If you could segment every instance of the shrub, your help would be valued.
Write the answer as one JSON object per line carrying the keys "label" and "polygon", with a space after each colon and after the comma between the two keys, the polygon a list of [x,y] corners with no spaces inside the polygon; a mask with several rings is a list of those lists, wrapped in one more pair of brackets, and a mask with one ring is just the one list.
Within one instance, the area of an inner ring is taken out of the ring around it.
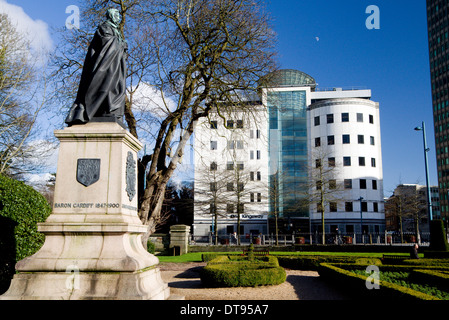
{"label": "shrub", "polygon": [[202,269],[201,276],[202,283],[206,287],[249,287],[282,284],[286,279],[286,273],[284,269],[278,265],[276,257],[256,258],[252,261],[242,257],[237,257],[233,260],[226,256],[220,256],[215,259],[210,261],[206,267]]}
{"label": "shrub", "polygon": [[[402,299],[435,300],[439,299],[429,294],[428,294],[414,290],[414,289],[405,287],[398,284],[389,282],[381,279],[380,282],[380,290],[368,290],[366,287],[366,280],[368,277],[360,273],[360,266],[355,268],[348,265],[345,266],[351,270],[346,270],[340,266],[326,263],[322,263],[319,270],[319,274],[328,281],[337,285],[350,294],[357,294],[357,298],[386,299]],[[382,270],[381,275],[385,272]]]}
{"label": "shrub", "polygon": [[9,286],[9,282],[14,272],[15,262],[36,253],[41,247],[44,241],[44,235],[37,231],[37,222],[44,222],[51,212],[51,208],[44,197],[32,188],[21,182],[0,175],[0,280],[0,292],[5,286]]}
{"label": "shrub", "polygon": [[441,220],[432,220],[430,223],[430,250],[435,251],[449,251],[449,245],[446,238],[443,221]]}
{"label": "shrub", "polygon": [[16,224],[14,231],[16,247],[16,261],[20,260],[37,252],[44,242],[44,234],[37,232],[37,223],[44,222],[51,212],[51,207],[43,196],[31,187],[26,185],[22,182],[17,181],[0,175],[0,216],[9,220]]}

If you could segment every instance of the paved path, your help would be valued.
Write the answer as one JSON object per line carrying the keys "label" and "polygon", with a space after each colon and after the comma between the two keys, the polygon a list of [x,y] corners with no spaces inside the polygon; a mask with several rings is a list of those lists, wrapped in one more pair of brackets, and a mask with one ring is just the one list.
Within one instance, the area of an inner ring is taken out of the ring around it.
{"label": "paved path", "polygon": [[171,293],[185,296],[185,300],[347,300],[348,298],[333,287],[330,286],[320,279],[318,272],[313,271],[308,271],[292,270],[286,269],[287,279],[282,285],[245,288],[203,288],[201,282],[199,274],[201,268],[207,264],[203,263],[161,263],[159,266],[162,272],[162,278],[170,287]]}

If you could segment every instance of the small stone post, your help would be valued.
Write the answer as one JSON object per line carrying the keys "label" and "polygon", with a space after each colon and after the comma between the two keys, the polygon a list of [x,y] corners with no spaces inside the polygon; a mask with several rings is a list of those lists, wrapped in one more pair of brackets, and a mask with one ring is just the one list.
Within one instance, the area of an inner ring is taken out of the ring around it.
{"label": "small stone post", "polygon": [[175,255],[182,255],[188,253],[189,238],[190,230],[190,226],[184,225],[175,225],[170,227],[170,244],[169,248],[174,251],[172,251],[174,256]]}

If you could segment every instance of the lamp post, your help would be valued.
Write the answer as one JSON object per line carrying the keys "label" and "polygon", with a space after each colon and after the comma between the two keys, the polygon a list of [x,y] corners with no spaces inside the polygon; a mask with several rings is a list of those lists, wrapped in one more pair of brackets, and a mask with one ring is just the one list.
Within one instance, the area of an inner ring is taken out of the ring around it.
{"label": "lamp post", "polygon": [[361,197],[357,200],[360,201],[360,217],[361,233],[362,243],[364,243],[363,234],[363,217],[362,202],[364,199],[365,198]]}
{"label": "lamp post", "polygon": [[426,133],[425,128],[425,122],[423,121],[421,127],[417,127],[413,130],[418,131],[422,131],[423,133],[424,152],[425,160],[426,179],[427,197],[428,214],[429,220],[429,225],[430,227],[430,222],[433,218],[432,210],[431,195],[429,181],[429,172],[428,161],[428,157],[427,153],[431,150],[427,147]]}

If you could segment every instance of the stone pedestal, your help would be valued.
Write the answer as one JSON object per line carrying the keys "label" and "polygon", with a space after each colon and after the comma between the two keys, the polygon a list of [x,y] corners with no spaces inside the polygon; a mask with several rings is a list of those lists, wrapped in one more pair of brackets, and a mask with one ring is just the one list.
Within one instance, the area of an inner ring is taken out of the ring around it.
{"label": "stone pedestal", "polygon": [[174,256],[175,255],[182,255],[188,253],[188,247],[190,231],[190,227],[185,225],[175,225],[170,227],[170,250],[172,250]]}
{"label": "stone pedestal", "polygon": [[60,147],[56,180],[53,212],[46,221],[38,226],[38,230],[45,234],[45,242],[42,248],[34,255],[18,262],[15,267],[18,272],[12,281],[10,288],[0,299],[168,299],[170,295],[168,286],[161,279],[160,271],[157,267],[159,260],[145,250],[141,243],[141,236],[146,230],[137,215],[137,153],[142,147],[139,141],[116,123],[89,123],[85,125],[69,127],[55,132],[56,137],[60,140]]}

